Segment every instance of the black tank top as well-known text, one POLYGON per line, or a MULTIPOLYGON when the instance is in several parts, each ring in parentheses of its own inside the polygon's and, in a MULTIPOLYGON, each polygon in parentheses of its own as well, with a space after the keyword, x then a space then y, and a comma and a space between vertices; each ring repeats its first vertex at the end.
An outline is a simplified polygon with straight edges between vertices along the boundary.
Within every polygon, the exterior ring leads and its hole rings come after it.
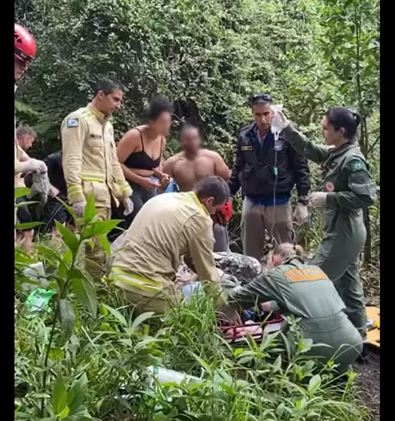
POLYGON ((140 129, 136 128, 136 129, 140 134, 141 141, 142 151, 135 152, 131 153, 127 159, 125 160, 124 165, 129 168, 141 169, 148 170, 152 170, 158 167, 161 161, 162 153, 163 137, 161 138, 160 153, 159 157, 155 160, 150 157, 144 150, 144 145, 142 133, 140 129))

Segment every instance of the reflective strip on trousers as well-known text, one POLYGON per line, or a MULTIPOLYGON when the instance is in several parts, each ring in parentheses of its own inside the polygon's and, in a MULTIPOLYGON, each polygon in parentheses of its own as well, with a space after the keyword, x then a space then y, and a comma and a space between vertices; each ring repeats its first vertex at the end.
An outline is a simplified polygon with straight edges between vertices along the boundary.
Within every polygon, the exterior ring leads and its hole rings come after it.
POLYGON ((157 294, 157 293, 162 291, 163 288, 161 283, 126 271, 118 267, 113 267, 111 271, 110 278, 113 281, 123 284, 127 287, 128 285, 137 290, 140 290, 149 293, 157 294))

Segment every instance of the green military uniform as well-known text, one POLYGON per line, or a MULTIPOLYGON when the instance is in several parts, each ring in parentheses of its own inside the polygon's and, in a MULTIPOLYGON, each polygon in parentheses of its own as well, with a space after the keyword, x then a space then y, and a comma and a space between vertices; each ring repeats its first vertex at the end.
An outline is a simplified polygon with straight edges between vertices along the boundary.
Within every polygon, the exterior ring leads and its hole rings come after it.
POLYGON ((291 257, 281 265, 261 274, 253 281, 243 286, 237 287, 229 292, 229 301, 235 303, 246 309, 253 307, 257 303, 275 301, 284 315, 293 315, 301 319, 300 324, 304 337, 312 339, 315 344, 325 344, 330 346, 323 346, 313 347, 310 353, 321 358, 324 362, 333 357, 339 365, 339 370, 343 371, 358 358, 362 350, 362 338, 345 313, 345 306, 333 284, 324 272, 317 266, 303 264, 297 257, 291 257))
MULTIPOLYGON (((62 143, 62 163, 69 200, 72 204, 86 200, 87 195, 93 194, 95 200, 96 214, 98 220, 106 220, 111 218, 111 197, 116 201, 125 199, 131 195, 132 191, 124 176, 123 171, 117 157, 113 126, 106 116, 98 110, 91 104, 68 115, 62 123, 61 129, 62 143)), ((105 257, 104 251, 96 238, 93 247, 88 247, 86 251, 86 268, 95 279, 100 279, 104 273, 105 257)))
POLYGON ((334 283, 346 306, 346 311, 351 321, 364 337, 366 321, 363 287, 358 274, 358 257, 363 248, 366 238, 366 229, 364 225, 362 209, 372 204, 376 198, 376 186, 369 172, 367 162, 356 144, 347 143, 337 148, 330 148, 316 145, 307 139, 290 125, 282 131, 283 138, 297 151, 316 163, 322 163, 323 173, 323 190, 327 192, 323 241, 311 262, 322 269, 334 283))

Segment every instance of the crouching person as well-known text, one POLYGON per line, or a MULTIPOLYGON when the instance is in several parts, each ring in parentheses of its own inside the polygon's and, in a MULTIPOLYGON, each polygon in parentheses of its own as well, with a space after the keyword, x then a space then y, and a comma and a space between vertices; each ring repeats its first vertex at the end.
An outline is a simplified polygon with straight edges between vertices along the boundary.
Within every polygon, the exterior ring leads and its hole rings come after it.
POLYGON ((362 350, 362 337, 345 314, 345 306, 333 283, 319 267, 303 263, 303 253, 300 247, 287 243, 282 243, 274 249, 271 262, 272 268, 262 273, 253 281, 244 286, 236 287, 229 292, 229 299, 233 306, 239 306, 245 309, 249 309, 257 303, 274 302, 285 315, 292 315, 301 319, 300 324, 304 337, 312 339, 314 344, 325 344, 326 346, 313 347, 310 353, 320 358, 324 363, 332 358, 337 362, 339 371, 343 371, 358 358, 362 350))
POLYGON ((163 314, 169 304, 177 304, 183 297, 182 291, 176 281, 176 275, 180 265, 182 256, 189 256, 199 280, 202 280, 205 287, 211 286, 220 296, 219 275, 214 262, 213 249, 214 241, 211 215, 228 200, 230 193, 226 182, 221 177, 211 176, 198 181, 191 192, 159 195, 149 200, 142 208, 127 231, 123 234, 122 243, 118 245, 111 258, 110 267, 110 280, 125 292, 126 297, 140 312, 151 311, 163 314))

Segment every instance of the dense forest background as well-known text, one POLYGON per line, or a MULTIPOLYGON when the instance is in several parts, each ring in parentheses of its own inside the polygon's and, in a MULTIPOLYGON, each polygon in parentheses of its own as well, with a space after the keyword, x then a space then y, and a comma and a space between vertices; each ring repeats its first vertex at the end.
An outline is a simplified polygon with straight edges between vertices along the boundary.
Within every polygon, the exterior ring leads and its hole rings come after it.
MULTIPOLYGON (((255 92, 269 92, 277 103, 283 103, 288 116, 312 139, 322 143, 319 127, 320 116, 330 106, 350 106, 363 116, 358 144, 369 161, 375 180, 380 186, 379 167, 380 132, 379 127, 379 0, 56 0, 15 0, 16 20, 29 28, 38 41, 38 57, 18 92, 16 106, 18 122, 32 124, 40 136, 32 154, 43 157, 60 147, 59 126, 65 115, 88 102, 95 81, 101 76, 109 76, 121 82, 127 90, 123 111, 115 116, 115 127, 117 139, 129 128, 144 122, 144 109, 155 94, 165 95, 175 103, 175 122, 167 153, 171 154, 178 149, 177 132, 181 121, 193 122, 201 127, 207 145, 221 153, 230 166, 233 161, 233 152, 237 130, 251 119, 247 98, 255 92)), ((365 215, 368 239, 363 258, 365 285, 373 293, 377 292, 377 271, 379 263, 379 200, 365 215)), ((299 240, 306 248, 315 249, 321 238, 321 216, 313 213, 309 226, 298 229, 299 240)), ((311 164, 314 188, 320 188, 320 171, 316 165, 311 164)), ((232 223, 232 231, 237 239, 239 214, 232 223)))

